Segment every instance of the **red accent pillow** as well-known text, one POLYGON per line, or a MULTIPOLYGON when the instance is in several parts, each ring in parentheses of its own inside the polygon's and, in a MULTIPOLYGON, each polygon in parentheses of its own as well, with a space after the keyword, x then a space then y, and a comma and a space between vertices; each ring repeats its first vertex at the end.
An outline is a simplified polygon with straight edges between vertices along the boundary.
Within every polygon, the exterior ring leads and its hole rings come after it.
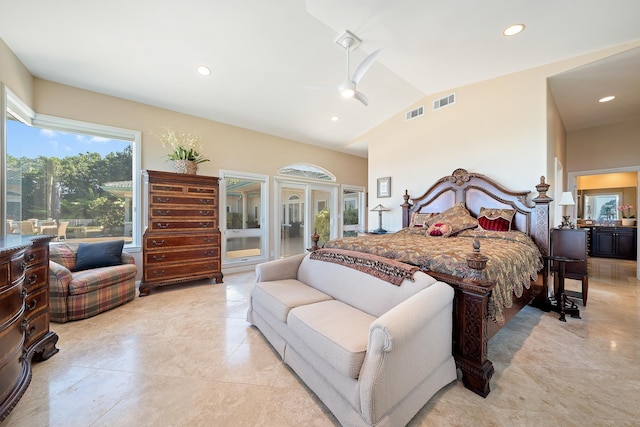
POLYGON ((437 222, 428 227, 427 233, 428 235, 436 237, 440 236, 445 237, 449 236, 452 232, 452 228, 450 224, 441 222, 437 222))
POLYGON ((480 227, 485 230, 496 231, 510 231, 511 225, 512 222, 500 217, 494 219, 490 219, 486 217, 479 217, 478 220, 480 227))

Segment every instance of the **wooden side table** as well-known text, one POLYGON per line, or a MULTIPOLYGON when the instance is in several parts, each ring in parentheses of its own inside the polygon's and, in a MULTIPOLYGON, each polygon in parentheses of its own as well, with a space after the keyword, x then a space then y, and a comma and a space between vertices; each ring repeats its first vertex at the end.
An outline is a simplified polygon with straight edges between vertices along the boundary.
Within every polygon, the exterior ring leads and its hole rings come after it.
POLYGON ((574 301, 567 297, 565 290, 565 281, 566 263, 572 263, 583 262, 584 260, 576 258, 572 258, 566 257, 549 255, 551 256, 543 256, 545 263, 545 275, 548 271, 548 262, 556 262, 558 265, 556 270, 558 287, 553 299, 548 302, 547 310, 560 313, 559 321, 567 322, 565 315, 568 314, 574 318, 581 318, 579 310, 574 301))

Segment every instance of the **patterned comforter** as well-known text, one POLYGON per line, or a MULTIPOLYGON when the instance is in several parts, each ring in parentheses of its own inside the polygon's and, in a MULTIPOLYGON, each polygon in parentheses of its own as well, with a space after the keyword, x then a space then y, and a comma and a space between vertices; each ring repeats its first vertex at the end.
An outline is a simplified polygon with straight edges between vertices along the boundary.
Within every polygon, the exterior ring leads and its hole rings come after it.
POLYGON ((470 275, 470 270, 467 265, 466 255, 473 252, 473 239, 477 238, 481 245, 480 249, 482 254, 488 257, 487 267, 483 274, 483 279, 497 282, 489 300, 489 317, 501 326, 505 322, 503 307, 512 307, 512 293, 518 297, 522 296, 524 288, 529 288, 531 279, 535 279, 539 270, 543 267, 541 254, 533 241, 524 233, 516 231, 502 232, 479 230, 475 229, 462 231, 454 237, 434 237, 426 235, 425 230, 420 228, 405 228, 394 234, 380 235, 372 235, 335 239, 326 243, 324 248, 338 248, 374 254, 410 264, 432 271, 459 277, 466 277, 470 275))

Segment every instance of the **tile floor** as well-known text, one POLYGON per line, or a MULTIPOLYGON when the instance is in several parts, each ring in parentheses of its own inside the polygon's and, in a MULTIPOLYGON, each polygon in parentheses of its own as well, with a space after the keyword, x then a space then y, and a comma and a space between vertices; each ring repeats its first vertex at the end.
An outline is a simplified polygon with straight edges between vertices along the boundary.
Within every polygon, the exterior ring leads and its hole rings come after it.
MULTIPOLYGON (((51 324, 59 336, 59 353, 48 361, 35 364, 32 383, 3 426, 333 426, 339 423, 318 400, 282 362, 257 330, 246 323, 247 298, 254 276, 252 272, 226 275, 224 285, 198 284, 154 290, 151 295, 90 319, 64 324, 51 324)), ((458 381, 440 391, 411 421, 409 426, 547 426, 564 425, 587 426, 640 426, 638 407, 640 400, 640 283, 635 278, 636 262, 591 259, 589 305, 581 311, 582 320, 569 318, 566 324, 558 321, 558 315, 527 307, 490 341, 490 357, 495 367, 491 393, 485 400, 465 389, 458 381)))

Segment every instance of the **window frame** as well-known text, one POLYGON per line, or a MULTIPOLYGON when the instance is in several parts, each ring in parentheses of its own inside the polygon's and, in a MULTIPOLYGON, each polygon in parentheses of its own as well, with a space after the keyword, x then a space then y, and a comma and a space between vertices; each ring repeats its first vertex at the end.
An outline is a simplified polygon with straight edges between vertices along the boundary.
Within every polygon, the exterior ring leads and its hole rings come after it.
POLYGON ((13 117, 27 125, 40 128, 66 132, 70 132, 131 142, 132 146, 132 242, 126 245, 127 248, 141 248, 142 234, 141 186, 141 131, 122 128, 36 113, 7 87, 3 84, 3 91, 1 125, 0 169, 2 173, 2 201, 0 208, 0 215, 4 224, 6 220, 6 151, 6 122, 8 112, 13 117))

